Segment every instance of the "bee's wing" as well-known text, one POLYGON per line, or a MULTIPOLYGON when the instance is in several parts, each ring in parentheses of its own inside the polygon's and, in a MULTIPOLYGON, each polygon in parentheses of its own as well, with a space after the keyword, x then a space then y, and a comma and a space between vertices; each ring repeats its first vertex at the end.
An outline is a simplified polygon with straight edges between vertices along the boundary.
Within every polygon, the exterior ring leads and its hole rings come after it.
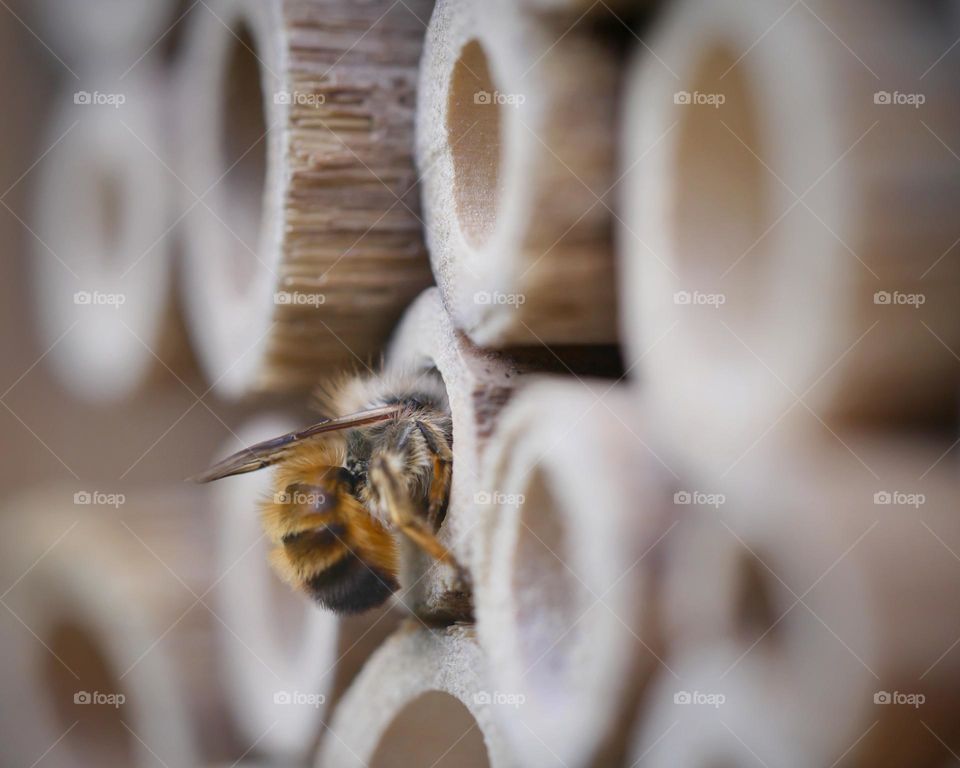
POLYGON ((243 449, 215 464, 205 472, 191 479, 196 482, 205 483, 235 475, 252 472, 276 463, 284 457, 292 446, 304 440, 329 432, 363 426, 392 418, 399 412, 401 405, 390 405, 323 421, 301 430, 288 433, 243 449))

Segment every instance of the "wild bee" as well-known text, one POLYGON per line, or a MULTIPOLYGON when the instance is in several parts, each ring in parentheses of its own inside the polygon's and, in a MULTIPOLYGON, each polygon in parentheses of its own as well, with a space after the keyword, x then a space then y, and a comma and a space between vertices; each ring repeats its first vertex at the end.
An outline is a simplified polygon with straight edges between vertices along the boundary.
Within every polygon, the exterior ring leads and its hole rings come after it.
POLYGON ((467 574, 435 534, 446 513, 452 473, 452 421, 446 392, 439 375, 432 371, 346 378, 319 391, 320 408, 329 417, 315 425, 247 447, 216 464, 195 480, 203 483, 274 466, 274 496, 262 504, 262 524, 272 543, 270 562, 281 578, 336 613, 359 613, 384 603, 398 588, 399 561, 395 533, 406 537, 435 560, 455 568, 464 587, 468 584, 467 574))

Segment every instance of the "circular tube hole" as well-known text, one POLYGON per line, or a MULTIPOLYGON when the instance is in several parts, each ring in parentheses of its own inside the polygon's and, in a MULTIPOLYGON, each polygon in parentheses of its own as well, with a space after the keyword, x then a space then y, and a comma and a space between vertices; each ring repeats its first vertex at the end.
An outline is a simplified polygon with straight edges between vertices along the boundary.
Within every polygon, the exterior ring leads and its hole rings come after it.
MULTIPOLYGON (((726 302, 720 308, 723 319, 738 336, 752 327, 750 310, 763 298, 769 264, 764 236, 765 170, 751 151, 763 158, 758 120, 743 67, 734 66, 737 57, 722 47, 707 51, 692 82, 685 86, 695 98, 723 95, 721 107, 699 102, 682 106, 676 162, 676 191, 672 239, 675 245, 682 289, 724 294, 726 302), (736 268, 722 281, 723 273, 736 262, 736 268)), ((704 359, 727 362, 741 359, 740 342, 719 323, 717 310, 706 304, 701 311, 689 313, 694 338, 704 359)))
POLYGON ((564 681, 571 671, 567 666, 571 648, 577 645, 581 623, 577 607, 582 588, 564 561, 571 549, 558 510, 559 506, 542 471, 536 468, 529 476, 522 503, 512 578, 512 590, 516 598, 516 625, 522 629, 519 634, 520 652, 529 670, 528 675, 538 690, 547 691, 556 688, 558 706, 562 706, 564 681))
POLYGON ((234 29, 230 39, 224 89, 222 146, 225 177, 221 183, 228 185, 232 210, 220 213, 240 241, 231 255, 235 288, 241 293, 249 285, 259 265, 255 255, 258 251, 263 214, 263 202, 267 163, 266 119, 264 112, 264 97, 254 37, 249 27, 241 23, 234 29))
POLYGON ((88 696, 125 694, 122 684, 110 664, 98 638, 79 622, 64 620, 54 626, 46 640, 51 652, 44 657, 41 673, 62 733, 79 720, 80 725, 71 731, 66 740, 68 748, 77 756, 82 756, 84 764, 97 765, 133 765, 135 756, 134 746, 129 733, 121 722, 125 707, 86 701, 88 696), (79 677, 78 681, 69 670, 73 670, 79 677))
POLYGON ((736 579, 736 627, 745 642, 752 643, 760 637, 776 643, 779 639, 780 635, 779 613, 776 609, 774 597, 771 591, 770 575, 754 555, 744 552, 738 560, 736 579))
POLYGON ((454 169, 454 198, 460 229, 468 243, 474 247, 483 247, 495 225, 501 192, 500 185, 502 142, 501 107, 486 55, 480 43, 474 40, 464 46, 452 72, 447 115, 447 137, 454 169))
POLYGON ((102 240, 103 252, 106 259, 116 260, 118 254, 121 229, 124 212, 124 203, 122 191, 122 182, 115 173, 105 170, 97 177, 96 190, 97 209, 99 213, 99 224, 102 240))
POLYGON ((370 763, 370 768, 406 768, 410 766, 432 766, 436 768, 488 768, 489 762, 482 734, 469 710, 457 698, 443 692, 431 691, 412 700, 395 718, 385 732, 370 763))

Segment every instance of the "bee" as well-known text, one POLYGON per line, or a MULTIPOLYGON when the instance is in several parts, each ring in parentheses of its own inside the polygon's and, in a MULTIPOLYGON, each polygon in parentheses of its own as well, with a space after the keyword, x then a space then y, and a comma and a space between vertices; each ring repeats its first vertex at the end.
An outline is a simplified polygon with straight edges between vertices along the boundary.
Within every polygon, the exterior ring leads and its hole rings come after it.
POLYGON ((211 467, 195 480, 205 483, 274 466, 274 495, 261 506, 263 528, 271 542, 270 563, 281 578, 329 610, 342 614, 359 613, 385 603, 398 589, 399 560, 396 536, 404 536, 436 561, 453 567, 465 589, 469 583, 467 573, 435 535, 446 513, 452 474, 452 422, 447 394, 438 373, 431 371, 347 377, 318 391, 320 407, 329 417, 314 425, 247 447, 211 467))

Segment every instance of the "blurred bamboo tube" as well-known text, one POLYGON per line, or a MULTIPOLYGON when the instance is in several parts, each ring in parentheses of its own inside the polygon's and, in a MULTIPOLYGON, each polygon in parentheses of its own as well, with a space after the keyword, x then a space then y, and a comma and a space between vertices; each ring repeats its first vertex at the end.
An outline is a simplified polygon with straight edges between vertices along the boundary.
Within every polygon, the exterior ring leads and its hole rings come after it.
POLYGON ((634 746, 628 764, 672 768, 706 768, 717 765, 750 765, 776 754, 778 767, 793 768, 815 765, 828 765, 841 756, 844 747, 837 747, 848 730, 845 719, 826 722, 824 729, 797 737, 788 718, 798 714, 789 698, 793 693, 785 686, 773 684, 773 676, 748 675, 732 680, 722 678, 733 649, 721 643, 715 648, 705 648, 698 653, 671 660, 670 665, 676 677, 664 673, 653 685, 639 722, 634 746), (831 754, 834 748, 837 754, 825 763, 816 762, 820 756, 831 754))
POLYGON ((372 657, 337 708, 315 765, 325 768, 343 768, 350 766, 385 768, 414 765, 500 767, 520 765, 497 729, 492 709, 510 704, 496 701, 485 676, 487 664, 468 627, 456 627, 429 631, 411 623, 397 631, 372 657))
MULTIPOLYGON (((267 559, 269 544, 264 537, 259 517, 259 503, 273 493, 269 470, 228 479, 211 487, 211 502, 218 524, 218 571, 224 575, 216 596, 219 614, 224 619, 219 631, 223 674, 231 709, 246 738, 257 743, 270 754, 302 760, 315 743, 334 684, 339 653, 340 622, 334 614, 323 611, 304 597, 294 593, 270 571, 267 559)), ((300 427, 284 417, 261 417, 245 426, 223 451, 226 455, 240 448, 300 427)))
POLYGON ((666 469, 642 442, 639 418, 629 396, 598 381, 587 384, 546 378, 527 384, 507 406, 485 462, 484 489, 473 514, 483 522, 479 537, 475 586, 479 640, 489 655, 493 687, 523 697, 523 705, 514 710, 501 707, 502 725, 525 765, 558 764, 575 765, 610 764, 611 756, 603 752, 618 738, 622 711, 632 706, 640 685, 658 663, 659 649, 648 610, 650 583, 645 555, 666 532, 671 480, 666 469))
POLYGON ((441 0, 433 15, 425 44, 418 95, 417 160, 422 177, 426 232, 435 277, 456 324, 481 346, 609 342, 616 341, 612 261, 609 244, 609 214, 601 199, 612 182, 614 71, 611 52, 579 30, 557 28, 522 13, 513 2, 470 0, 441 0))
POLYGON ((5 615, 13 630, 0 659, 6 687, 17 692, 17 706, 4 711, 4 760, 28 766, 51 748, 44 762, 65 766, 110 765, 153 766, 159 759, 170 765, 199 765, 203 755, 224 755, 236 748, 225 729, 212 668, 214 655, 206 612, 193 601, 209 577, 201 554, 206 543, 195 495, 127 490, 124 498, 59 487, 18 497, 7 504, 3 517, 4 540, 18 545, 4 553, 5 615))
POLYGON ((758 1, 705 3, 683 0, 667 6, 649 48, 669 52, 669 65, 640 50, 630 70, 623 133, 624 197, 619 242, 623 276, 621 298, 629 365, 643 358, 644 386, 660 412, 668 414, 678 446, 735 442, 741 451, 801 398, 828 421, 954 422, 958 379, 960 261, 948 254, 958 235, 952 213, 960 202, 960 181, 946 145, 960 146, 960 112, 955 101, 956 59, 931 66, 954 39, 933 25, 931 11, 894 2, 806 3, 785 10, 758 1))
MULTIPOLYGON (((652 713, 643 727, 648 747, 677 719, 690 721, 661 746, 655 765, 711 765, 717 752, 738 763, 729 750, 742 748, 718 722, 699 739, 704 719, 721 719, 762 762, 790 756, 789 765, 829 765, 851 748, 850 764, 860 766, 929 765, 943 750, 923 724, 946 739, 956 736, 955 710, 960 700, 960 657, 950 652, 960 632, 960 616, 954 608, 960 575, 955 558, 960 535, 956 514, 960 488, 954 469, 941 463, 945 445, 844 434, 844 442, 818 441, 772 446, 729 479, 698 492, 723 495, 716 506, 684 507, 684 520, 667 544, 662 605, 675 679, 667 679, 651 699, 652 713), (672 696, 694 693, 726 696, 719 708, 688 698, 675 707, 672 696), (914 708, 907 698, 919 695, 926 699, 914 708), (691 759, 677 762, 677 749, 691 759)), ((680 503, 695 501, 694 491, 680 503)))
POLYGON ((185 181, 192 192, 204 198, 186 220, 186 281, 188 318, 200 359, 219 391, 233 397, 254 390, 306 390, 322 372, 377 355, 405 305, 431 281, 421 236, 413 161, 413 98, 418 58, 432 0, 407 3, 286 0, 219 0, 194 13, 183 63, 181 147, 185 181))
POLYGON ((136 63, 167 33, 177 20, 178 0, 85 0, 81 3, 58 0, 38 0, 30 10, 40 21, 40 36, 54 54, 74 67, 88 65, 92 62, 103 64, 109 61, 122 64, 121 70, 136 63))
POLYGON ((35 202, 35 256, 30 260, 38 329, 54 374, 66 389, 85 400, 104 403, 122 399, 147 384, 164 365, 173 363, 183 345, 173 318, 173 249, 166 235, 170 216, 169 172, 156 154, 164 151, 163 113, 165 85, 158 72, 136 73, 125 80, 122 93, 64 91, 59 96, 47 146, 53 147, 37 168, 38 184, 35 202))
MULTIPOLYGON (((466 568, 473 561, 471 547, 476 538, 477 520, 473 512, 475 496, 480 489, 481 461, 485 446, 495 427, 500 410, 509 398, 520 372, 505 356, 477 348, 455 329, 443 306, 437 288, 430 288, 420 296, 407 312, 397 329, 387 355, 385 371, 438 371, 445 384, 453 420, 454 444, 453 476, 447 512, 438 536, 466 568)), ((469 616, 470 606, 464 604, 458 593, 455 574, 448 568, 433 568, 433 562, 414 548, 404 544, 401 592, 407 605, 418 612, 459 620, 469 616)))

